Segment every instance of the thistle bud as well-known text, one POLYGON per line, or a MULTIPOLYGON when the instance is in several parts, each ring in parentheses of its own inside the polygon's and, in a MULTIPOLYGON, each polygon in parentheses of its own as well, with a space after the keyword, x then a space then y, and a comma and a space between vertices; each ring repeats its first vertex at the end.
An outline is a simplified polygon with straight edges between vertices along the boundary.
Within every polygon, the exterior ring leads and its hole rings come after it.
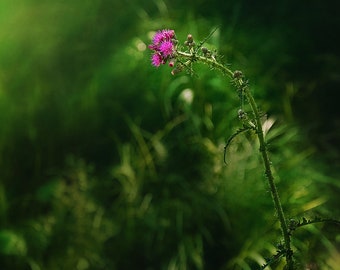
POLYGON ((169 67, 174 67, 175 63, 175 59, 170 59, 169 63, 169 67))
POLYGON ((203 54, 207 54, 209 51, 206 47, 202 47, 201 49, 203 53, 203 54))
POLYGON ((188 43, 192 43, 193 41, 193 36, 190 34, 188 34, 187 39, 188 43))
POLYGON ((243 77, 243 73, 242 72, 237 70, 237 71, 234 72, 233 77, 236 79, 238 79, 243 77))
POLYGON ((241 109, 238 110, 238 115, 239 119, 245 119, 247 115, 246 112, 245 112, 241 109))
POLYGON ((181 69, 176 67, 177 68, 174 68, 171 72, 172 75, 175 75, 181 72, 182 70, 181 69))

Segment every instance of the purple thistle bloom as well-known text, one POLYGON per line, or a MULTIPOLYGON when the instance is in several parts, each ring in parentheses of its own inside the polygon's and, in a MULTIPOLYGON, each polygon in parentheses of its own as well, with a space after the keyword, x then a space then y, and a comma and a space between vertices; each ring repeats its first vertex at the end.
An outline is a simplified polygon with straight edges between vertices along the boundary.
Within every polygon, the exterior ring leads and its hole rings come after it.
POLYGON ((152 65, 156 66, 154 67, 159 67, 162 63, 163 65, 163 60, 161 55, 158 53, 154 53, 151 58, 152 62, 152 65))
POLYGON ((170 41, 165 41, 161 43, 159 47, 159 51, 161 52, 164 57, 167 57, 173 54, 174 50, 174 46, 172 42, 170 41))
POLYGON ((174 38, 175 36, 175 34, 174 30, 162 30, 163 37, 166 39, 170 40, 174 38))
POLYGON ((175 45, 174 40, 175 38, 175 34, 174 30, 170 30, 166 29, 165 30, 161 30, 156 32, 152 40, 153 43, 148 46, 154 53, 151 58, 152 64, 153 65, 157 67, 158 67, 162 64, 165 64, 166 62, 169 58, 173 58, 175 50, 175 45))
POLYGON ((166 40, 170 40, 174 38, 175 37, 175 33, 174 30, 160 30, 162 31, 157 31, 153 38, 153 43, 155 44, 159 44, 164 41, 166 40))
POLYGON ((153 44, 156 44, 154 45, 158 44, 164 40, 164 38, 163 31, 157 31, 153 38, 153 44))
POLYGON ((158 50, 158 46, 154 44, 152 44, 148 45, 148 47, 149 49, 157 51, 158 50))

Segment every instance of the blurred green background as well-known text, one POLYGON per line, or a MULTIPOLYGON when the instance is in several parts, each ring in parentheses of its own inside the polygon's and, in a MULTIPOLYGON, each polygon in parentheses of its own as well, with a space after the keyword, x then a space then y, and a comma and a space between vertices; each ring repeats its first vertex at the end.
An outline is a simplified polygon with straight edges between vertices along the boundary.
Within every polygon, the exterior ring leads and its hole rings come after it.
MULTIPOLYGON (((339 218, 340 130, 338 107, 340 80, 338 29, 340 25, 337 1, 251 1, 189 0, 62 1, 12 0, 0 2, 0 269, 217 269, 254 269, 265 262, 264 258, 275 253, 280 234, 254 136, 250 134, 237 137, 227 151, 228 166, 223 164, 223 148, 227 138, 239 128, 237 113, 240 102, 228 79, 206 67, 196 66, 196 76, 191 77, 183 73, 173 77, 169 67, 152 68, 148 48, 153 31, 164 28, 174 29, 180 41, 184 41, 188 32, 201 41, 215 27, 220 26, 206 46, 217 49, 231 68, 242 70, 249 79, 254 96, 272 124, 267 135, 277 184, 288 218, 311 217, 339 218)), ((301 228, 294 234, 293 245, 300 269, 339 269, 340 228, 330 224, 316 224, 301 228)), ((282 269, 284 262, 278 262, 271 269, 282 269)))

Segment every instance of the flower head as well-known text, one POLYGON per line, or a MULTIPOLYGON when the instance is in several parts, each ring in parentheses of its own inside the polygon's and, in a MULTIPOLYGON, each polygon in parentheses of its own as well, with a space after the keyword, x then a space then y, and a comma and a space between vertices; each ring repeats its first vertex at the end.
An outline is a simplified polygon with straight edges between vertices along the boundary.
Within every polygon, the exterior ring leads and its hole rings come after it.
POLYGON ((164 57, 167 57, 173 54, 174 50, 174 44, 170 41, 165 41, 161 43, 159 47, 159 50, 164 57))
POLYGON ((173 58, 175 51, 175 34, 174 30, 170 30, 166 29, 165 30, 161 30, 156 32, 152 40, 153 43, 148 46, 153 52, 153 54, 151 58, 151 61, 154 66, 158 67, 162 64, 166 63, 168 59, 173 58))
POLYGON ((174 38, 175 38, 175 34, 174 30, 159 30, 161 31, 157 31, 153 38, 153 43, 155 44, 159 44, 164 41, 166 40, 170 40, 174 38))
POLYGON ((165 37, 167 39, 171 39, 175 38, 175 34, 174 30, 162 30, 162 34, 164 38, 165 37))
POLYGON ((155 67, 159 67, 163 62, 162 56, 158 53, 154 53, 151 58, 152 63, 155 67))
POLYGON ((153 42, 153 44, 159 44, 163 39, 164 41, 164 36, 162 31, 157 31, 154 36, 152 40, 153 42))

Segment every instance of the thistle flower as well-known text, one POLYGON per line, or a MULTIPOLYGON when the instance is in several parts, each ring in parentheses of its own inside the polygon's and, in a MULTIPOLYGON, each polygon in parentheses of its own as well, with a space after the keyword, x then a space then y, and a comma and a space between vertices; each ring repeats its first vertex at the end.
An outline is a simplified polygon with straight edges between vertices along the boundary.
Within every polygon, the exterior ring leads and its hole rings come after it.
POLYGON ((161 31, 157 31, 153 38, 153 42, 154 44, 158 44, 165 40, 170 40, 174 38, 175 38, 175 34, 174 30, 159 30, 161 31))
POLYGON ((162 64, 166 64, 167 60, 174 58, 175 48, 175 34, 174 30, 170 30, 164 29, 166 30, 161 30, 156 32, 152 40, 154 42, 148 46, 149 48, 150 49, 154 52, 151 58, 152 65, 156 66, 154 67, 158 67, 162 64))
POLYGON ((167 57, 172 55, 174 51, 174 44, 170 41, 165 41, 161 43, 159 47, 159 50, 164 57, 167 57))
POLYGON ((163 65, 163 61, 162 56, 158 53, 154 53, 151 58, 152 64, 153 65, 156 67, 159 67, 162 63, 163 65))

